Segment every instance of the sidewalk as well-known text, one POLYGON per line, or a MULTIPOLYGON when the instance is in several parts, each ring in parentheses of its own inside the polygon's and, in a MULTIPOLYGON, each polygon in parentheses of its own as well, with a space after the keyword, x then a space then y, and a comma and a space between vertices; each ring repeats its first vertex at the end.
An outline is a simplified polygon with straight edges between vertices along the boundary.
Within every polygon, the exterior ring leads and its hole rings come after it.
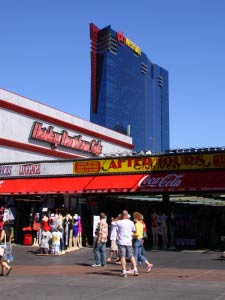
POLYGON ((198 300, 202 299, 206 300, 210 299, 214 300, 225 299, 225 259, 220 258, 222 252, 204 251, 150 251, 146 253, 148 257, 154 265, 153 270, 147 274, 144 266, 139 266, 140 276, 136 277, 131 275, 126 278, 120 278, 120 265, 109 264, 104 268, 94 268, 89 265, 94 263, 92 248, 85 248, 59 256, 35 256, 32 252, 37 248, 14 245, 13 250, 15 261, 12 263, 13 269, 9 277, 0 277, 0 291, 1 299, 14 300, 26 299, 39 300, 54 299, 54 300, 107 298, 107 300, 114 299, 137 299, 141 300, 154 299, 194 299, 198 300))

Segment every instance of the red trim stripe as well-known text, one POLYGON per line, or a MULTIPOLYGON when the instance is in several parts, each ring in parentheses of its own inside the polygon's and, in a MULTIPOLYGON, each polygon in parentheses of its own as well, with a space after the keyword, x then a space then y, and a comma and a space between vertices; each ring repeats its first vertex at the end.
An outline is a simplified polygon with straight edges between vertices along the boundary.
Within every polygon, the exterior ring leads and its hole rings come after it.
POLYGON ((43 154, 48 156, 60 158, 65 159, 81 158, 82 156, 75 155, 71 154, 63 153, 65 152, 60 152, 57 150, 52 150, 44 148, 37 146, 32 145, 14 141, 6 139, 0 138, 0 145, 2 146, 6 146, 10 148, 18 149, 22 150, 29 151, 36 153, 43 154))
POLYGON ((12 111, 34 118, 54 124, 74 131, 77 131, 84 134, 106 141, 125 147, 129 149, 133 149, 134 145, 121 141, 116 139, 96 132, 67 122, 63 121, 47 115, 28 109, 6 101, 0 99, 0 107, 8 110, 12 111))
POLYGON ((91 47, 91 84, 92 102, 92 109, 95 114, 97 111, 98 101, 97 82, 97 48, 98 34, 100 30, 98 29, 99 28, 92 23, 90 25, 90 29, 91 47))

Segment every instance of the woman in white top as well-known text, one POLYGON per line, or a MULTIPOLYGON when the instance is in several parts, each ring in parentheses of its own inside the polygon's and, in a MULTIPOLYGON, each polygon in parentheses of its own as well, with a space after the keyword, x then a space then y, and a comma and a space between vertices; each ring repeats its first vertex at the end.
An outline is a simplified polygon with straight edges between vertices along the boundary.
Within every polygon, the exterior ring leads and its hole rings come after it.
POLYGON ((118 218, 113 218, 112 216, 111 220, 110 233, 110 254, 107 260, 105 261, 110 262, 112 262, 113 258, 114 254, 115 256, 115 261, 117 262, 119 260, 118 255, 117 235, 117 227, 116 220, 117 222, 118 218))
POLYGON ((167 235, 167 217, 164 213, 160 213, 158 216, 158 223, 160 227, 162 236, 163 248, 166 249, 167 247, 168 240, 167 235))

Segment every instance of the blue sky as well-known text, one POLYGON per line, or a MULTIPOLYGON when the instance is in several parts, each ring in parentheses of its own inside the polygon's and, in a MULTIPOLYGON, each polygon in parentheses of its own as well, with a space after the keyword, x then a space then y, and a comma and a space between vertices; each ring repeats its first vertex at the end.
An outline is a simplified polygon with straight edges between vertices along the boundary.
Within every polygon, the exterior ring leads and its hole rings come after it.
POLYGON ((11 91, 84 119, 89 120, 90 94, 90 50, 89 23, 94 22, 100 29, 110 24, 114 30, 123 32, 130 39, 138 45, 151 61, 163 67, 169 71, 170 122, 170 140, 171 148, 201 147, 214 146, 225 146, 224 134, 225 126, 225 1, 195 0, 184 1, 180 0, 164 0, 160 1, 146 0, 133 1, 129 0, 112 1, 96 0, 0 0, 0 36, 1 40, 0 55, 0 88, 11 91))

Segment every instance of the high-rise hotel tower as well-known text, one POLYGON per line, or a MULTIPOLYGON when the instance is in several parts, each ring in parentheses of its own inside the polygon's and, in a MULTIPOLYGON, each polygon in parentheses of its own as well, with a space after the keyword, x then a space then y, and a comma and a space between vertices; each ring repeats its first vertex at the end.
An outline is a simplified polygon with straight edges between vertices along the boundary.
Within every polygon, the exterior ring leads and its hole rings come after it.
POLYGON ((140 48, 123 33, 114 31, 108 26, 100 30, 94 24, 90 24, 91 52, 91 102, 90 121, 100 125, 126 134, 130 134, 133 139, 134 150, 139 151, 151 150, 154 153, 164 152, 169 146, 169 106, 168 83, 168 71, 150 61, 140 48))

